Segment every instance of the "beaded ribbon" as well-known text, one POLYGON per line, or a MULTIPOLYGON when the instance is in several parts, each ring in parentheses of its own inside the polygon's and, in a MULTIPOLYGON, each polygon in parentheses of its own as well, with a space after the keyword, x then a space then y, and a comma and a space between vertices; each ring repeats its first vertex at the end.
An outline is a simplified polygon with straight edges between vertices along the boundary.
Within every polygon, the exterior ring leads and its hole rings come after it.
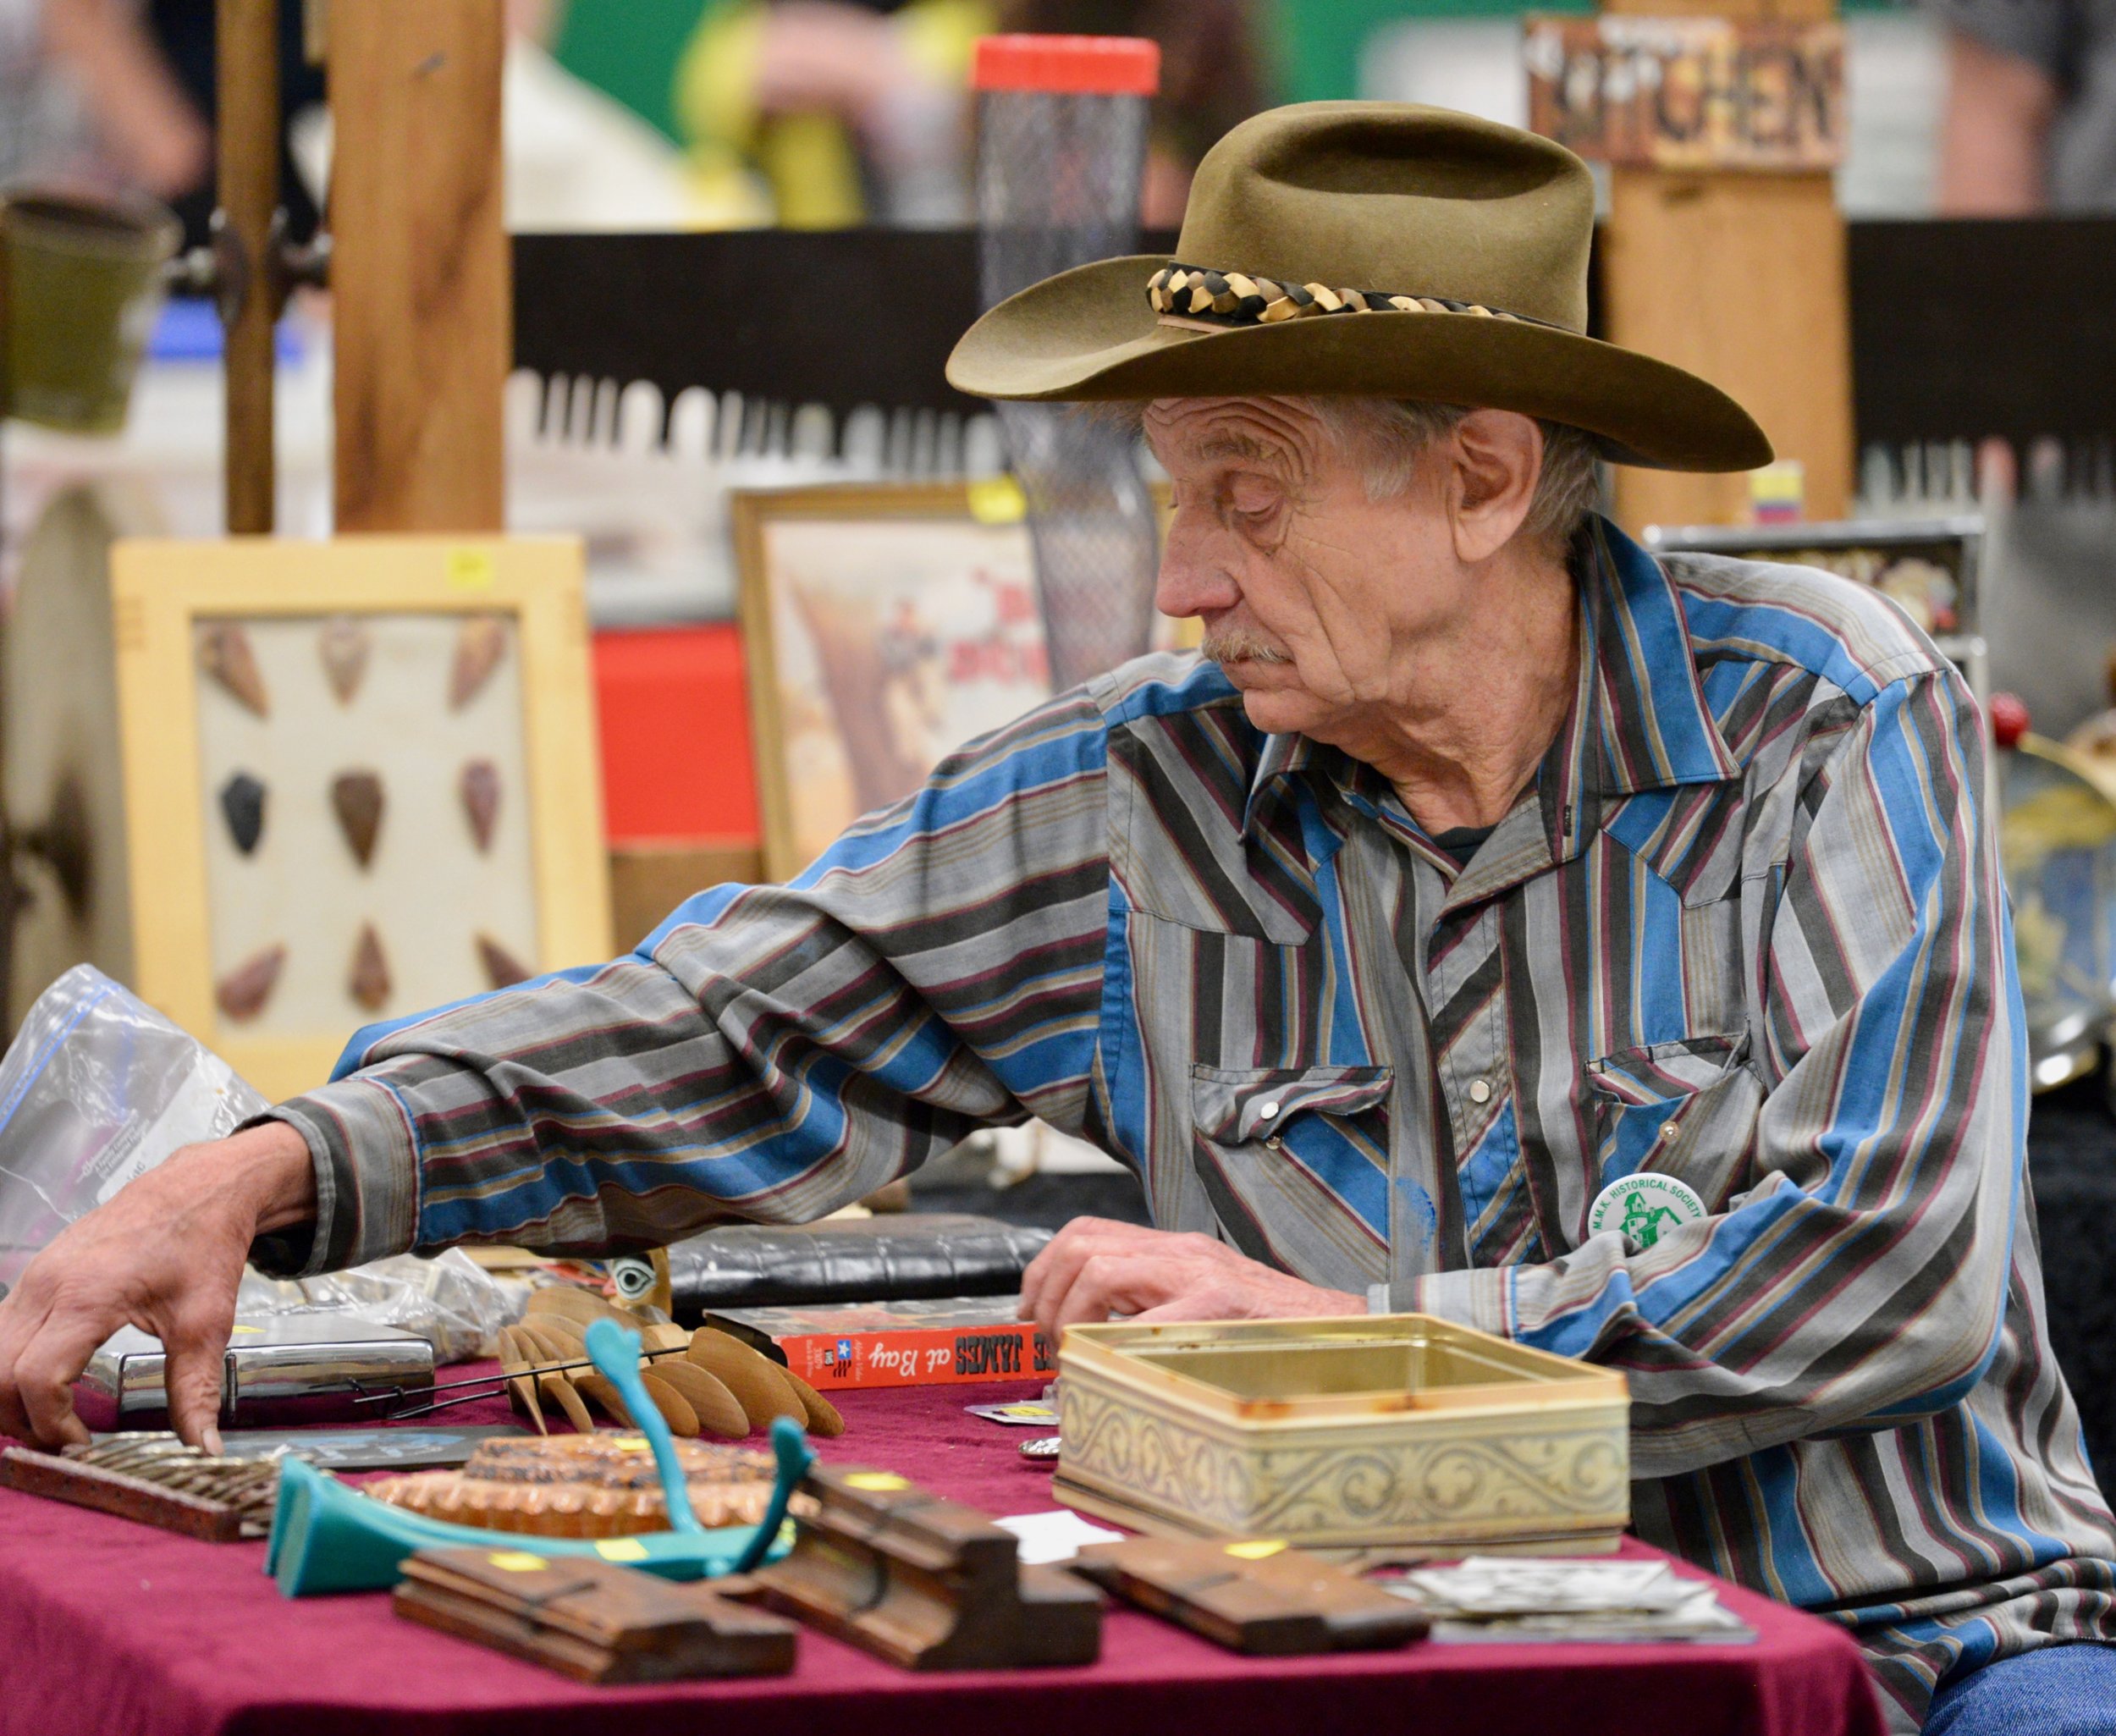
POLYGON ((1321 315, 1392 311, 1463 314, 1516 322, 1550 325, 1549 322, 1449 298, 1330 287, 1316 282, 1296 286, 1243 273, 1172 264, 1155 273, 1147 285, 1149 302, 1164 317, 1238 325, 1267 323, 1321 315))

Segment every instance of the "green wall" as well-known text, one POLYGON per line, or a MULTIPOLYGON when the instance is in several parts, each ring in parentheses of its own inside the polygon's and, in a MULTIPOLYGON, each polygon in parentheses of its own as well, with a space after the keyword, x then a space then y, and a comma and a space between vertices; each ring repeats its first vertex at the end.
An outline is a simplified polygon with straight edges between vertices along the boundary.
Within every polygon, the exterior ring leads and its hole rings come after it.
POLYGON ((558 61, 578 76, 616 98, 675 141, 679 138, 673 110, 674 72, 679 58, 704 8, 705 0, 570 0, 553 48, 558 61))

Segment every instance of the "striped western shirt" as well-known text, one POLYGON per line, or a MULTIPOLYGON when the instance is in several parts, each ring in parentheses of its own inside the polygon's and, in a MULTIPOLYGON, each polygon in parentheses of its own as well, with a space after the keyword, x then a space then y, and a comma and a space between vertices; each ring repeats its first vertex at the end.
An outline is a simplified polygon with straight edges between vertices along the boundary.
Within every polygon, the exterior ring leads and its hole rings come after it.
POLYGON ((1946 1674, 2057 1640, 2116 1638, 2116 1538, 2048 1341, 2024 1153, 2026 1041, 1975 714, 1956 671, 1884 598, 1820 572, 1694 555, 1656 559, 1600 523, 1579 560, 1580 661, 1576 698, 1530 789, 1465 863, 1450 858, 1373 769, 1308 739, 1259 733, 1220 671, 1190 657, 1151 657, 1058 698, 946 760, 915 796, 861 822, 792 885, 701 892, 629 956, 360 1034, 333 1083, 281 1107, 315 1153, 321 1200, 313 1269, 473 1239, 585 1252, 658 1243, 725 1218, 803 1221, 869 1192, 982 1127, 1039 1116, 1134 1167, 1160 1226, 1208 1232, 1300 1277, 1622 1369, 1629 1378, 1636 1531, 1707 1568, 1855 1628, 1907 1728, 1946 1674), (1645 1169, 1686 1182, 1709 1214, 1640 1246, 1587 1220, 1609 1181, 1645 1169))

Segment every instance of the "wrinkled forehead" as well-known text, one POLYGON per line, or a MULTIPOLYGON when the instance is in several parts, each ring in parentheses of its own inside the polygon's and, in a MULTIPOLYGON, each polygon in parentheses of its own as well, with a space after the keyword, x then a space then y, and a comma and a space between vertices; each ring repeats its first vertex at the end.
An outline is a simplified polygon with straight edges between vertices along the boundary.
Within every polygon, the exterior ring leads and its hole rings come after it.
POLYGON ((1301 399, 1254 395, 1154 400, 1145 407, 1143 432, 1157 458, 1165 466, 1198 466, 1231 461, 1251 464, 1275 470, 1309 471, 1324 456, 1328 433, 1314 406, 1301 399))

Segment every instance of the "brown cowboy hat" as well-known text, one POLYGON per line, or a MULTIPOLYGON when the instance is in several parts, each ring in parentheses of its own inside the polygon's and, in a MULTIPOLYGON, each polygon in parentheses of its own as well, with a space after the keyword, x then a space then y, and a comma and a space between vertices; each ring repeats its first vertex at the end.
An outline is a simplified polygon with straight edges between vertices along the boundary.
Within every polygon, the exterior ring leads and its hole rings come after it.
POLYGON ((1513 411, 1588 430, 1617 462, 1678 470, 1735 471, 1769 463, 1772 448, 1754 419, 1725 393, 1682 369, 1585 336, 1586 287, 1595 196, 1586 165, 1554 141, 1451 111, 1409 105, 1348 102, 1296 105, 1264 113, 1232 129, 1204 158, 1191 191, 1175 261, 1134 255, 1088 264, 1034 284, 986 312, 957 344, 946 370, 951 383, 970 395, 1011 400, 1126 400, 1236 394, 1368 394, 1513 411))

